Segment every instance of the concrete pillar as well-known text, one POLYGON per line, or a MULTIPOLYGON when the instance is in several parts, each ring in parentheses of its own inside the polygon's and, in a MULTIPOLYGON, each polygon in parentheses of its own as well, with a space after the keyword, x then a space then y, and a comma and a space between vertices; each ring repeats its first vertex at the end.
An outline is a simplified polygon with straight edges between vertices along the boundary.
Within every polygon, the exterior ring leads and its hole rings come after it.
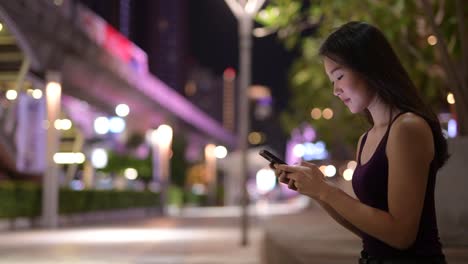
POLYGON ((42 199, 42 216, 43 226, 49 228, 56 228, 58 223, 58 191, 59 187, 58 182, 58 167, 52 158, 57 151, 59 146, 59 139, 60 135, 58 130, 54 128, 54 123, 58 118, 60 114, 61 93, 60 74, 56 72, 48 72, 46 75, 47 86, 46 87, 47 119, 48 123, 47 134, 47 145, 46 149, 47 165, 46 171, 43 178, 42 199))

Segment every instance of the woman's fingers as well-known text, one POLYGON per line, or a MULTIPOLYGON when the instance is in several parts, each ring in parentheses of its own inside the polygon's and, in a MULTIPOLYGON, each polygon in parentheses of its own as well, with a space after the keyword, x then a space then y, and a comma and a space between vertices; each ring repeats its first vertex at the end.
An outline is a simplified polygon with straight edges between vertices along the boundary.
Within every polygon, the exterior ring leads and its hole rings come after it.
POLYGON ((289 182, 289 177, 288 179, 285 172, 280 172, 279 179, 280 182, 283 183, 288 184, 289 182))
POLYGON ((275 163, 270 163, 269 166, 272 170, 276 170, 275 165, 275 163))
POLYGON ((298 167, 297 166, 293 166, 280 164, 275 166, 277 167, 276 168, 283 171, 288 172, 294 172, 298 171, 298 167))
POLYGON ((295 182, 293 180, 289 180, 288 184, 288 188, 291 189, 295 190, 296 189, 295 182))
POLYGON ((307 167, 312 169, 317 167, 317 165, 313 163, 304 161, 301 161, 300 165, 303 166, 307 167))

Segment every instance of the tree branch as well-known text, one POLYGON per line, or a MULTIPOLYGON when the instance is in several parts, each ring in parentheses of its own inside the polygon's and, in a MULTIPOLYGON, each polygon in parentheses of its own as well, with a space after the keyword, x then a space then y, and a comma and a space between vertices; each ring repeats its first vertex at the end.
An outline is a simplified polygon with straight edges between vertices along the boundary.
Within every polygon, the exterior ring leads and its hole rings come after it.
MULTIPOLYGON (((468 134, 468 113, 467 109, 468 105, 468 99, 465 93, 466 92, 465 85, 464 76, 464 72, 460 77, 455 67, 454 63, 450 57, 448 50, 447 45, 440 29, 436 24, 435 19, 432 8, 428 0, 422 0, 423 8, 428 22, 437 38, 438 42, 436 46, 440 53, 442 60, 442 64, 444 68, 447 75, 447 81, 450 85, 449 89, 454 93, 456 100, 456 104, 459 128, 460 135, 464 135, 468 134)), ((461 10, 461 2, 457 9, 460 8, 461 10)), ((459 24, 464 22, 462 21, 458 21, 459 24)), ((457 0, 457 4, 462 1, 457 0)), ((464 33, 460 32, 461 36, 464 33)))
POLYGON ((463 7, 464 5, 462 0, 457 0, 456 3, 457 14, 458 26, 458 30, 459 36, 460 38, 462 59, 461 64, 462 69, 461 72, 461 76, 462 86, 465 92, 468 92, 468 43, 467 39, 466 34, 464 11, 465 10, 463 7))

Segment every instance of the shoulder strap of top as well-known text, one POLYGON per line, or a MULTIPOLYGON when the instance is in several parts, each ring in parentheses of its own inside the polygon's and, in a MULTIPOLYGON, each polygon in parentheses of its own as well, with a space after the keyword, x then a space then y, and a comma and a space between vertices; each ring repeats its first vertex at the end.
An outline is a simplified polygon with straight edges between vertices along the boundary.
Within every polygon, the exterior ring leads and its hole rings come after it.
POLYGON ((388 123, 387 132, 384 134, 388 134, 389 131, 390 133, 390 128, 393 124, 397 118, 403 114, 408 113, 406 112, 401 112, 399 113, 394 117, 390 123, 389 125, 388 123))
POLYGON ((405 111, 398 113, 391 121, 388 126, 387 129, 387 130, 384 136, 385 138, 386 141, 389 134, 390 129, 393 124, 398 117, 405 113, 406 113, 408 112, 403 112, 405 111))
MULTIPOLYGON (((398 117, 407 112, 401 112, 395 116, 388 125, 386 133, 385 132, 384 137, 379 145, 383 143, 387 144, 386 143, 391 126, 398 117)), ((358 160, 358 164, 361 165, 361 157, 363 149, 364 146, 367 139, 368 133, 370 131, 367 131, 364 135, 361 141, 361 143, 359 147, 358 160)))
POLYGON ((363 149, 365 143, 367 139, 368 131, 367 131, 362 138, 361 143, 359 147, 358 160, 358 164, 361 165, 361 156, 363 149))

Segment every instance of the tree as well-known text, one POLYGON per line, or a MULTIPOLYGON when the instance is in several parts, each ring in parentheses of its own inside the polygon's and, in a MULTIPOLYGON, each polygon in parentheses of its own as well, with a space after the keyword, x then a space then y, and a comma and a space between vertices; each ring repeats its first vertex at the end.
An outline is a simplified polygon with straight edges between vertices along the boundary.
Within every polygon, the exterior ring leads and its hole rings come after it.
MULTIPOLYGON (((381 28, 390 41, 405 67, 426 101, 437 111, 449 111, 450 107, 446 101, 447 92, 453 92, 455 96, 460 135, 468 135, 468 112, 466 111, 468 103, 467 76, 466 42, 460 42, 463 37, 465 17, 461 1, 438 1, 420 0, 416 1, 392 0, 341 0, 329 1, 274 0, 258 15, 257 21, 266 27, 261 30, 268 33, 276 32, 279 40, 290 50, 297 49, 301 55, 294 62, 289 74, 292 97, 288 108, 281 116, 282 124, 288 132, 305 121, 311 122, 318 130, 320 135, 328 144, 355 143, 365 127, 364 122, 354 122, 356 118, 351 115, 345 107, 332 97, 331 85, 326 77, 321 61, 317 54, 321 42, 333 29, 351 20, 366 21, 381 28), (330 120, 311 120, 310 115, 311 109, 315 107, 323 108, 328 107, 334 109, 334 118, 330 120), (432 47, 427 38, 431 36, 432 42, 436 36, 437 44, 432 47), (431 14, 435 8, 436 14, 431 14), (457 72, 456 68, 462 69, 457 72)), ((348 151, 348 158, 353 153, 348 151)), ((353 150, 354 146, 347 148, 353 150)))

